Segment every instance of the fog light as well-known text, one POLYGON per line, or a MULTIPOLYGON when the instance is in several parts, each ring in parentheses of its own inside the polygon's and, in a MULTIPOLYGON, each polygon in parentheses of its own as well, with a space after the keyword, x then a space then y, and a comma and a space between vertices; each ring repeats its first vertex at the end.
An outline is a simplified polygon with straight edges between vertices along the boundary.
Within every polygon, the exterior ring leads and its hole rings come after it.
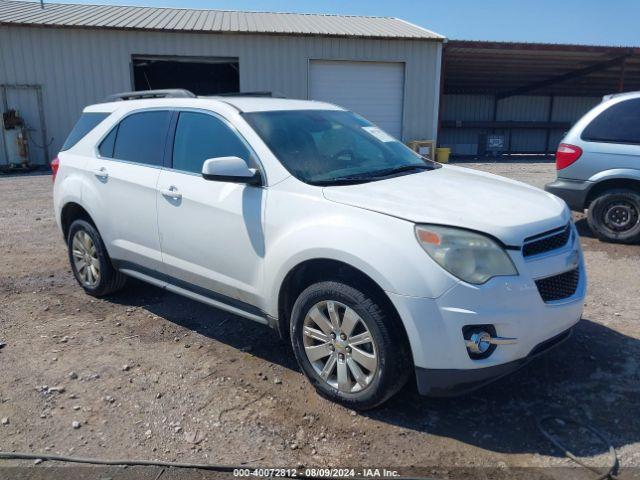
POLYGON ((470 353, 477 354, 483 354, 488 351, 491 346, 491 334, 485 331, 480 331, 482 332, 473 333, 470 338, 466 342, 467 348, 470 353))
POLYGON ((489 357, 495 350, 497 345, 507 345, 517 343, 517 338, 498 337, 494 325, 468 325, 463 328, 463 335, 468 354, 473 359, 481 359, 489 357))

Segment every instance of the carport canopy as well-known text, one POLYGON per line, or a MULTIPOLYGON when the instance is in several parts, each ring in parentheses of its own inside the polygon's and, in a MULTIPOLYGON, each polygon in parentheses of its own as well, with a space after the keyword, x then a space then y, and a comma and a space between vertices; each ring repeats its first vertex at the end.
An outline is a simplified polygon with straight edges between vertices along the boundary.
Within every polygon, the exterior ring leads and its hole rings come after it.
POLYGON ((640 90, 640 48, 575 45, 450 40, 445 44, 444 59, 444 79, 443 90, 445 94, 491 94, 500 99, 516 95, 543 95, 598 96, 625 91, 640 90))

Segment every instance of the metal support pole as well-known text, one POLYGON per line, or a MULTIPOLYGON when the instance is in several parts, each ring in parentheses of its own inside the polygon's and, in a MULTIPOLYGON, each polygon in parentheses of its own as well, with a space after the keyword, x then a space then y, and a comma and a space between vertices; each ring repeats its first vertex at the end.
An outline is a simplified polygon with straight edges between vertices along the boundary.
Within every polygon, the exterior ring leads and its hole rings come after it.
MULTIPOLYGON (((547 122, 550 123, 552 120, 553 111, 554 107, 554 97, 552 93, 549 98, 549 102, 547 118, 547 122)), ((549 146, 551 132, 551 128, 547 128, 545 138, 545 146, 544 150, 546 154, 551 154, 550 145, 549 146)))
POLYGON ((624 92, 625 71, 626 63, 626 57, 621 64, 620 78, 619 83, 619 91, 620 93, 624 92))
MULTIPOLYGON (((442 120, 444 109, 444 94, 445 80, 446 58, 447 60, 446 51, 446 43, 442 47, 441 69, 440 74, 439 103, 438 114, 438 120, 436 136, 437 145, 441 145, 440 138, 441 140, 442 120)), ((435 158, 435 152, 431 155, 435 158)))
MULTIPOLYGON (((0 89, 2 98, 3 113, 8 111, 8 103, 6 85, 0 85, 0 89)), ((6 164, 9 167, 9 156, 8 147, 6 143, 6 139, 4 133, 4 121, 2 127, 2 140, 3 148, 6 164)))
POLYGON ((49 154, 49 143, 47 133, 45 117, 43 99, 42 88, 39 84, 36 88, 37 100, 39 112, 40 125, 43 150, 45 165, 50 166, 51 160, 49 154))

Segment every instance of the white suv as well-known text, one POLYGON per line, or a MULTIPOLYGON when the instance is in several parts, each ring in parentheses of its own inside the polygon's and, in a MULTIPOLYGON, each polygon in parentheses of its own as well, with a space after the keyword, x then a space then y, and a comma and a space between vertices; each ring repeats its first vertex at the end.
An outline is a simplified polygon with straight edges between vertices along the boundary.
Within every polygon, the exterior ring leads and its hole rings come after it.
POLYGON ((301 369, 322 395, 357 409, 371 408, 390 398, 415 371, 419 392, 437 396, 463 393, 514 370, 569 336, 571 327, 580 319, 587 282, 578 236, 565 203, 553 195, 515 181, 467 169, 435 164, 421 157, 360 116, 336 106, 320 102, 246 96, 197 98, 185 91, 123 93, 110 102, 87 107, 54 163, 54 201, 56 217, 68 245, 70 264, 80 285, 91 295, 106 296, 123 287, 127 275, 277 329, 291 343, 301 369))

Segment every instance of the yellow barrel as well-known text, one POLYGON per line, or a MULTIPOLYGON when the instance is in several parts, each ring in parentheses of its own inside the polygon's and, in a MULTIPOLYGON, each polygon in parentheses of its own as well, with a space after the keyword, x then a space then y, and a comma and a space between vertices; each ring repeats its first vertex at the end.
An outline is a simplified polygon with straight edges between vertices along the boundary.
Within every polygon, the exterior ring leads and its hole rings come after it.
POLYGON ((440 148, 436 148, 436 160, 440 163, 448 163, 451 151, 451 148, 441 147, 440 148))

